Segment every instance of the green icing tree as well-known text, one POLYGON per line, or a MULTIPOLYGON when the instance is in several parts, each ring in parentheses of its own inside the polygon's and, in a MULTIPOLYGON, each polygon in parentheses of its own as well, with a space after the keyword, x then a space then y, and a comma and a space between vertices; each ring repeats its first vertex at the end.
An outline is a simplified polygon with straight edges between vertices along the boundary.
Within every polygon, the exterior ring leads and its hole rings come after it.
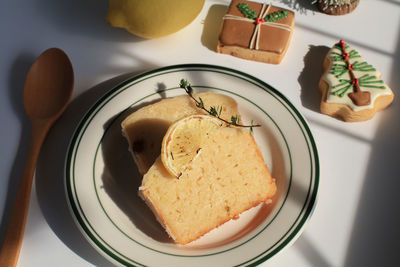
POLYGON ((357 58, 361 58, 360 54, 354 49, 348 51, 350 47, 346 45, 342 39, 336 46, 341 52, 332 52, 334 62, 332 65, 331 72, 335 77, 339 79, 339 83, 333 86, 332 94, 343 98, 349 90, 354 89, 348 95, 353 102, 355 104, 359 106, 368 105, 370 101, 370 92, 360 90, 364 88, 385 89, 384 82, 377 77, 368 73, 377 70, 375 68, 364 61, 356 61, 357 58), (355 71, 360 72, 367 72, 360 77, 356 77, 355 71), (341 78, 348 73, 351 79, 341 78), (356 60, 352 63, 350 63, 350 59, 356 60))
MULTIPOLYGON (((264 18, 261 18, 266 22, 273 22, 281 20, 285 18, 289 15, 287 11, 283 10, 279 10, 266 15, 264 18)), ((239 3, 237 6, 240 11, 246 18, 253 19, 257 19, 258 16, 256 12, 253 10, 251 8, 247 3, 239 3)))

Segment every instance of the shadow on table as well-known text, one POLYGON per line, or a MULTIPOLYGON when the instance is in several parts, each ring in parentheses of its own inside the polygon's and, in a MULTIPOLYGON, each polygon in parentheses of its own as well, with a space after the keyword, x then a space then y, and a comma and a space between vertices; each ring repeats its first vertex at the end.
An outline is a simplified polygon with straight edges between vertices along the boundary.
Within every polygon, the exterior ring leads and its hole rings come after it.
POLYGON ((111 40, 114 42, 138 42, 146 40, 131 34, 124 29, 113 27, 107 23, 106 18, 108 7, 108 1, 86 0, 87 1, 71 0, 61 0, 57 1, 45 0, 35 0, 35 6, 43 19, 48 20, 50 25, 54 25, 61 32, 73 35, 80 35, 91 38, 111 40))
POLYGON ((322 67, 324 59, 330 48, 325 46, 318 46, 310 45, 309 50, 303 59, 304 63, 303 69, 298 78, 298 81, 301 87, 301 101, 303 106, 315 112, 319 112, 319 108, 321 99, 321 95, 318 90, 318 85, 320 78, 322 75, 322 67))
POLYGON ((323 255, 319 248, 315 246, 315 245, 310 239, 307 235, 306 233, 303 233, 296 242, 296 246, 298 249, 305 257, 311 264, 312 262, 311 266, 318 267, 333 267, 327 260, 323 255))
POLYGON ((76 225, 70 213, 65 195, 64 182, 64 163, 69 143, 74 131, 80 120, 91 106, 103 95, 124 80, 137 73, 136 72, 122 75, 104 82, 88 90, 73 100, 64 114, 51 130, 44 144, 37 167, 36 174, 36 188, 40 207, 48 224, 61 241, 75 253, 84 259, 96 266, 114 266, 106 260, 88 243, 76 225))
POLYGON ((217 48, 217 44, 219 37, 220 32, 222 25, 223 17, 226 13, 228 9, 228 5, 220 5, 212 5, 209 9, 206 17, 204 21, 203 32, 202 30, 201 41, 202 45, 215 52, 216 52, 217 48))
POLYGON ((35 60, 34 56, 30 54, 21 54, 16 59, 11 67, 8 83, 9 92, 8 92, 11 105, 16 115, 21 121, 21 134, 18 148, 10 174, 5 203, 3 215, 0 224, 0 243, 3 240, 8 222, 9 217, 11 213, 17 192, 18 182, 22 173, 22 169, 24 168, 24 164, 28 151, 30 136, 30 128, 31 128, 29 120, 24 110, 23 103, 23 89, 26 76, 31 66, 35 60))
MULTIPOLYGON (((392 68, 392 73, 387 75, 383 74, 383 79, 392 89, 395 95, 395 99, 391 106, 380 113, 380 122, 376 131, 376 135, 371 144, 371 149, 369 162, 365 177, 357 212, 353 226, 353 230, 350 239, 345 266, 398 266, 398 252, 400 249, 400 217, 399 206, 400 202, 399 191, 400 185, 399 162, 400 140, 400 108, 398 91, 400 84, 400 67, 396 61, 392 68)), ((400 59, 400 39, 398 39, 397 48, 395 54, 391 56, 394 59, 400 59)))
MULTIPOLYGON (((343 266, 397 266, 398 260, 397 254, 400 249, 400 214, 398 210, 400 181, 398 167, 399 163, 398 156, 400 149, 400 106, 396 94, 400 85, 400 66, 394 63, 391 74, 383 75, 383 80, 391 87, 395 94, 395 99, 392 105, 378 115, 379 124, 377 129, 375 138, 370 142, 371 148, 369 163, 366 170, 357 210, 351 233, 343 266)), ((304 58, 304 68, 298 79, 300 85, 302 89, 301 98, 303 106, 318 113, 320 97, 317 91, 318 81, 322 73, 322 65, 323 59, 329 48, 322 46, 311 46, 304 58)), ((329 266, 329 262, 324 258, 322 253, 305 236, 301 236, 295 246, 302 252, 313 266, 329 266)), ((356 40, 348 40, 355 46, 370 50, 385 56, 395 59, 400 58, 400 40, 398 40, 396 53, 392 54, 378 47, 374 47, 361 43, 356 40)), ((317 32, 323 35, 335 38, 340 37, 322 32, 317 32)), ((296 25, 307 30, 314 31, 316 30, 300 25, 296 25)), ((341 218, 332 218, 338 220, 341 218)), ((338 131, 332 128, 331 130, 338 131)))

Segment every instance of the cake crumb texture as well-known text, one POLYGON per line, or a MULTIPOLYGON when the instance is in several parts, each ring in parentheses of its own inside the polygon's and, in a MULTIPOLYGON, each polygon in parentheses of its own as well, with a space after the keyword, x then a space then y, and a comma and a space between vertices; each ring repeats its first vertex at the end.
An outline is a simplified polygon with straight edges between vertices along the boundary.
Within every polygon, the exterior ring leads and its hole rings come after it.
POLYGON ((222 127, 208 135, 208 139, 199 154, 182 174, 179 179, 169 174, 158 157, 156 161, 144 176, 139 194, 152 209, 158 219, 173 239, 180 244, 185 244, 195 240, 216 227, 231 219, 237 218, 239 214, 261 203, 267 201, 275 194, 276 188, 275 182, 263 160, 261 153, 248 129, 241 129, 229 127, 222 127))

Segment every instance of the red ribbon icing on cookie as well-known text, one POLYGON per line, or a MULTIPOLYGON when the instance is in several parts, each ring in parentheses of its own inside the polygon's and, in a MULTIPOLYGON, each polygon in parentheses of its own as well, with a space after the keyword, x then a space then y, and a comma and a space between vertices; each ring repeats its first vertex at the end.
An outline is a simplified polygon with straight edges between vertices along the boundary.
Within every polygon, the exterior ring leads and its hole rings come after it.
POLYGON ((265 19, 263 18, 256 18, 255 21, 256 26, 257 25, 265 22, 265 19))
POLYGON ((351 84, 354 85, 354 84, 359 85, 359 79, 358 78, 354 78, 356 79, 352 80, 351 84))
POLYGON ((344 40, 340 40, 339 42, 342 47, 344 48, 345 47, 345 43, 344 40))

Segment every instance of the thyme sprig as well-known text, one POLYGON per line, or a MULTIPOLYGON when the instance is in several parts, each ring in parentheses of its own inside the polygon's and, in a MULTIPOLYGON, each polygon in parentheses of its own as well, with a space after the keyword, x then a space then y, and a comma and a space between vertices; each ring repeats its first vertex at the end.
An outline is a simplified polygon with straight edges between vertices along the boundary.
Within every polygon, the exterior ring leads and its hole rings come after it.
POLYGON ((258 124, 254 124, 254 122, 252 119, 250 125, 241 124, 241 119, 240 115, 232 115, 231 117, 231 121, 226 120, 221 117, 221 115, 223 107, 221 106, 211 106, 209 110, 205 107, 203 99, 200 96, 197 100, 193 95, 193 89, 188 81, 184 79, 181 79, 180 84, 179 84, 181 89, 182 87, 188 95, 195 101, 197 107, 203 110, 210 115, 215 117, 217 118, 229 126, 233 126, 245 128, 249 128, 251 133, 253 133, 253 128, 255 127, 259 127, 262 125, 258 124))

